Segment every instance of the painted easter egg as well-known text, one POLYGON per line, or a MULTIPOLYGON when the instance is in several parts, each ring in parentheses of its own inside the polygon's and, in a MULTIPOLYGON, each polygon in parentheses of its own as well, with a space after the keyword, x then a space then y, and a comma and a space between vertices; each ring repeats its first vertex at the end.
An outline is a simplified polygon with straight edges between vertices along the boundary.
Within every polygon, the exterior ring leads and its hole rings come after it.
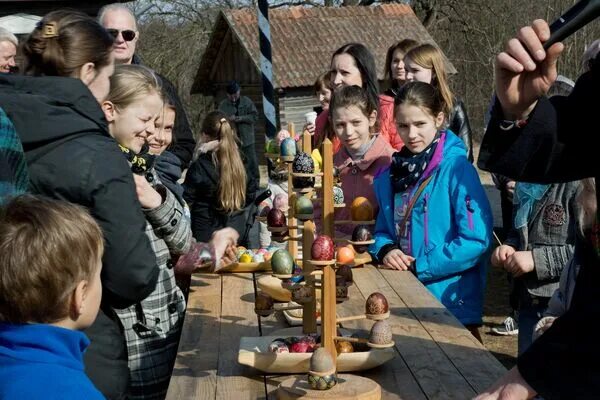
MULTIPOLYGON (((372 235, 370 229, 365 225, 359 225, 354 228, 352 235, 352 242, 364 242, 372 240, 372 235)), ((357 253, 363 253, 368 251, 368 245, 354 245, 354 248, 357 253)))
POLYGON ((320 348, 315 350, 310 360, 310 371, 321 373, 325 373, 334 369, 335 366, 331 354, 324 348, 320 348))
POLYGON ((282 211, 286 210, 288 206, 288 195, 285 193, 279 193, 274 197, 273 202, 273 207, 282 211))
POLYGON ((354 260, 354 252, 349 246, 338 247, 336 254, 336 259, 337 263, 344 265, 352 264, 354 260))
POLYGON ((333 196, 334 204, 343 204, 345 200, 344 195, 344 193, 341 187, 337 186, 333 186, 333 196))
POLYGON ((357 197, 352 202, 350 210, 353 221, 369 221, 373 220, 374 216, 374 211, 373 207, 367 198, 363 197, 357 197))
POLYGON ((289 353, 289 349, 287 345, 283 342, 278 340, 275 340, 269 344, 268 351, 274 353, 289 353))
POLYGON ((383 345, 390 344, 392 341, 392 331, 390 326, 388 320, 380 320, 373 325, 371 329, 369 338, 369 342, 374 344, 383 345))
POLYGON ((313 289, 308 286, 300 286, 300 287, 293 290, 291 294, 292 296, 292 300, 300 304, 304 304, 310 301, 313 297, 313 289))
POLYGON ((311 255, 313 260, 322 261, 326 261, 334 259, 334 244, 332 239, 328 236, 324 235, 319 235, 315 240, 312 245, 311 251, 311 255))
POLYGON ((255 301, 255 310, 271 310, 273 306, 274 302, 272 297, 265 293, 260 293, 256 296, 255 301))
POLYGON ((295 206, 295 212, 297 215, 300 214, 312 214, 313 212, 313 206, 312 201, 308 198, 304 196, 300 196, 296 201, 295 206))
POLYGON ((280 155, 283 157, 294 157, 296 154, 296 143, 293 138, 288 137, 288 138, 283 139, 283 140, 280 145, 280 155))
POLYGON ((336 298, 339 299, 346 299, 348 296, 348 288, 345 284, 345 281, 342 285, 336 286, 336 298))
POLYGON ((252 258, 252 262, 259 263, 261 263, 265 261, 264 256, 264 254, 258 253, 256 253, 252 258))
POLYGON ((354 348, 352 344, 348 341, 341 340, 336 342, 336 350, 338 355, 344 353, 350 353, 354 352, 354 348))
MULTIPOLYGON (((314 162, 311 156, 305 152, 301 152, 295 155, 292 167, 293 172, 298 173, 314 173, 314 162)), ((310 187, 314 185, 314 177, 293 177, 293 186, 296 188, 305 188, 310 187)))
POLYGON ((274 274, 283 275, 290 275, 293 273, 294 263, 292 257, 288 251, 283 249, 279 249, 273 254, 271 258, 271 267, 274 274))
POLYGON ((290 138, 291 136, 290 132, 287 130, 285 129, 283 129, 279 131, 274 139, 274 142, 279 146, 286 138, 290 138))
POLYGON ((337 383, 337 376, 335 373, 329 374, 325 376, 316 375, 309 372, 307 378, 307 380, 313 390, 328 390, 334 387, 337 383))
POLYGON ((243 253, 239 259, 239 262, 242 263, 248 263, 252 262, 253 257, 249 254, 248 253, 243 253))
POLYGON ((274 209, 270 210, 267 216, 267 225, 271 227, 283 227, 287 226, 287 222, 284 212, 276 208, 272 208, 274 209))
POLYGON ((374 315, 388 313, 389 309, 388 301, 384 295, 378 292, 374 292, 367 298, 366 303, 366 314, 374 315))
POLYGON ((305 353, 313 351, 309 343, 301 341, 299 341, 295 343, 290 347, 290 352, 295 353, 305 353))

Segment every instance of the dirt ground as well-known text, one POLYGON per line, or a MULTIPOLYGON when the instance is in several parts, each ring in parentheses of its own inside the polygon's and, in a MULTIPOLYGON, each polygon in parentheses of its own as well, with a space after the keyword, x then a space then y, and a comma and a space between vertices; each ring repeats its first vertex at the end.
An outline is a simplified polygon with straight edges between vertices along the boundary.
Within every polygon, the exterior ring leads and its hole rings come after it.
MULTIPOLYGON (((484 306, 484 325, 481 329, 482 338, 485 346, 505 367, 511 368, 516 364, 517 348, 517 336, 496 336, 491 333, 491 328, 502 323, 511 310, 508 304, 509 288, 506 273, 489 265, 486 294, 484 306)), ((491 205, 494 217, 494 222, 496 227, 501 227, 502 221, 501 216, 499 192, 494 186, 490 174, 486 172, 479 171, 481 181, 485 188, 491 205)), ((478 153, 478 147, 474 150, 478 153)))

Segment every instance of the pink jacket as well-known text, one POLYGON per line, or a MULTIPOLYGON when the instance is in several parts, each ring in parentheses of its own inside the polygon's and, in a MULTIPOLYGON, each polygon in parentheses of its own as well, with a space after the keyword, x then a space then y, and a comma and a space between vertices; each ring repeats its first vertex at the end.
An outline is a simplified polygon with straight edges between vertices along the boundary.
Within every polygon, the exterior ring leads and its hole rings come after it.
POLYGON ((379 118, 381 135, 395 150, 399 151, 404 145, 397 131, 394 116, 394 99, 388 95, 381 94, 379 97, 379 118))
MULTIPOLYGON (((342 209, 336 209, 335 214, 335 220, 351 220, 350 207, 353 200, 358 197, 366 197, 370 202, 374 209, 376 218, 378 210, 378 204, 373 187, 373 179, 382 171, 389 167, 392 159, 392 155, 395 151, 380 134, 362 160, 354 164, 347 152, 343 149, 334 155, 334 166, 340 169, 340 176, 346 207, 342 209)), ((354 225, 340 225, 335 228, 346 234, 350 235, 354 229, 354 225)))

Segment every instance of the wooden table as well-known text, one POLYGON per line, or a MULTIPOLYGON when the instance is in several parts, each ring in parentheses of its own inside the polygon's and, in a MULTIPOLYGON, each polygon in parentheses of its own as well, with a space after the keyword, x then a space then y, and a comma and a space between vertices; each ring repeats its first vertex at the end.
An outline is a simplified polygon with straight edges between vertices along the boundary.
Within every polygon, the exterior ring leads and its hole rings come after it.
MULTIPOLYGON (((350 300, 338 305, 337 312, 340 317, 364 313, 365 298, 375 290, 387 296, 391 313, 389 320, 393 330, 397 357, 384 365, 361 374, 376 381, 381 385, 384 399, 467 399, 486 388, 505 372, 504 368, 427 290, 411 273, 377 269, 371 266, 353 270, 355 283, 349 290, 350 300)), ((288 327, 280 314, 261 319, 260 324, 254 312, 254 287, 252 273, 215 275, 199 274, 192 278, 187 314, 179 347, 179 351, 166 399, 272 399, 278 383, 289 376, 264 376, 258 371, 236 363, 240 337, 266 335, 275 330, 288 327)), ((362 320, 344 324, 345 328, 369 330, 373 322, 362 320)))

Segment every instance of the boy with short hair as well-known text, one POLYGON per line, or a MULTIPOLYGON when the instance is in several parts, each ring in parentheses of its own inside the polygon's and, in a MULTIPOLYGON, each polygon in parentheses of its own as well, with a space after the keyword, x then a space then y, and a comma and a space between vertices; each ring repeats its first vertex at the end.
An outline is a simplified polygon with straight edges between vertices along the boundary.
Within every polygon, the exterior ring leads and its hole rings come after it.
POLYGON ((102 232, 95 221, 84 208, 70 203, 28 195, 13 198, 0 211, 0 398, 89 399, 104 399, 84 373, 83 354, 90 342, 81 331, 92 324, 98 314, 102 291, 100 279, 101 261, 104 247, 102 232))

